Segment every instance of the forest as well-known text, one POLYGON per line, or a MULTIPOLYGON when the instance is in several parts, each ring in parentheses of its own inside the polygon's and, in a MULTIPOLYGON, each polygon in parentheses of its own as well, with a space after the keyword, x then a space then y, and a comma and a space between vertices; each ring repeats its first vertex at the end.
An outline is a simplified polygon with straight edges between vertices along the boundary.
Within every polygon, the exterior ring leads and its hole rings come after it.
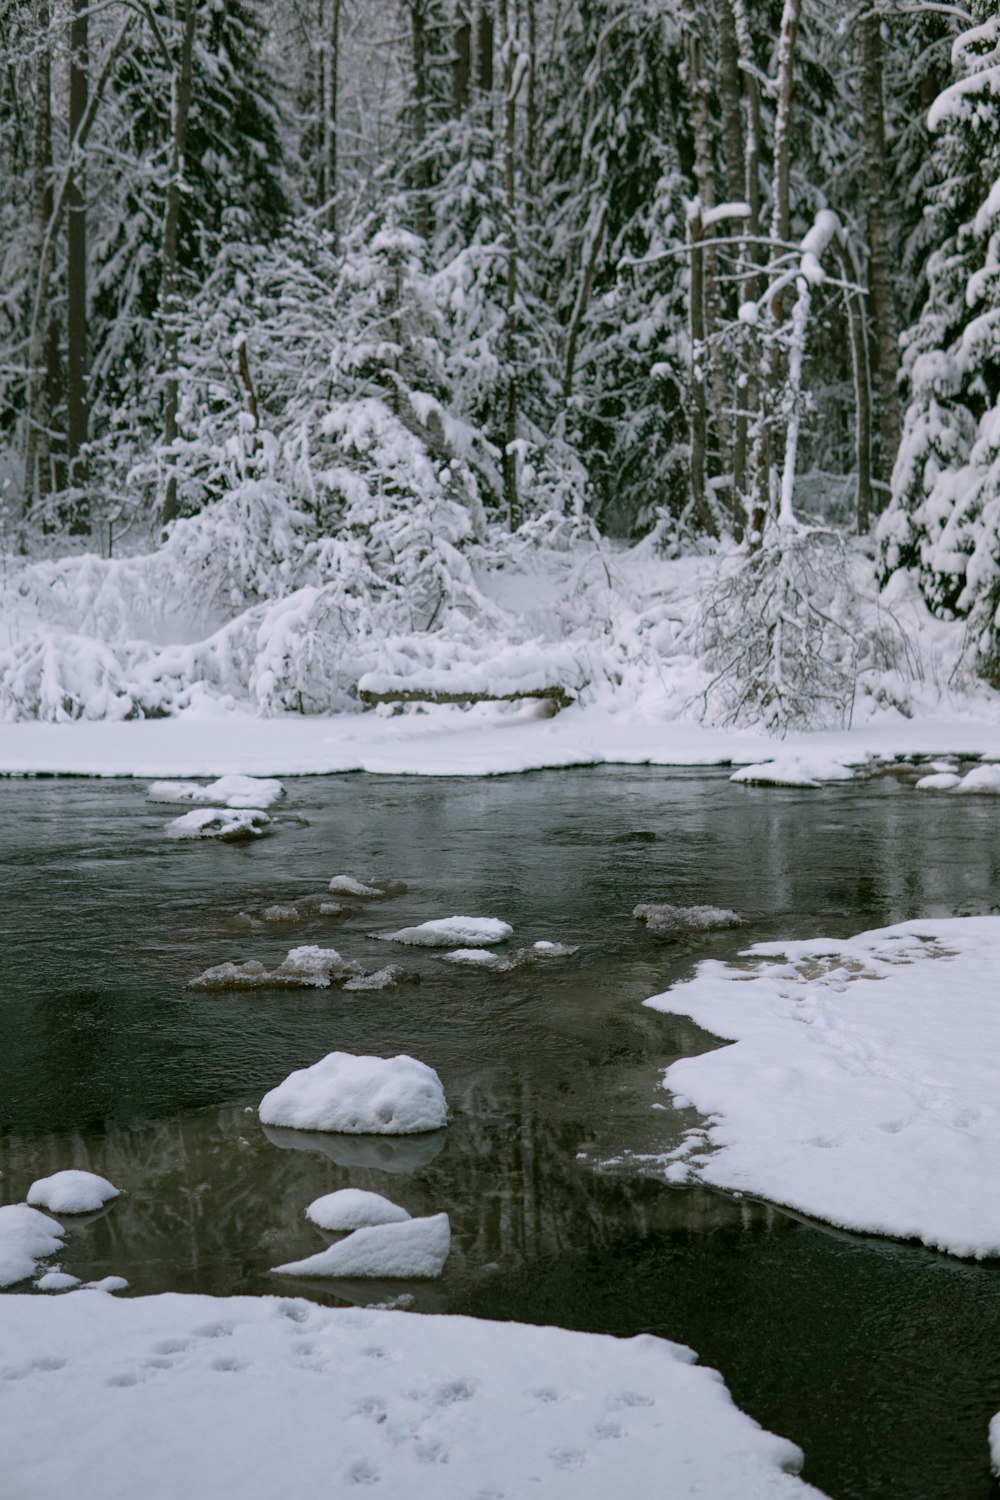
POLYGON ((261 0, 2 0, 0 29, 0 716, 57 719, 171 716, 207 698, 305 714, 357 708, 359 681, 474 684, 542 682, 580 696, 625 693, 671 658, 698 663, 683 711, 769 730, 850 722, 859 702, 912 715, 914 683, 981 694, 1000 683, 1000 431, 997 288, 1000 211, 1000 23, 990 4, 899 0, 261 0), (950 644, 932 671, 923 639, 950 644))

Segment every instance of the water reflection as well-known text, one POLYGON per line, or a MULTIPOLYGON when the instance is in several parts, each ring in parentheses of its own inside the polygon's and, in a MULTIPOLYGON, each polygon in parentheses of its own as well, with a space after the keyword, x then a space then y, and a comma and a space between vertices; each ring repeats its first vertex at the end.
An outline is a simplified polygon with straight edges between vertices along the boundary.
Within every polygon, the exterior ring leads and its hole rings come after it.
POLYGON ((342 1167, 405 1174, 415 1172, 433 1161, 443 1148, 448 1133, 444 1130, 401 1136, 356 1136, 299 1130, 262 1124, 261 1129, 269 1142, 281 1149, 317 1153, 342 1167))

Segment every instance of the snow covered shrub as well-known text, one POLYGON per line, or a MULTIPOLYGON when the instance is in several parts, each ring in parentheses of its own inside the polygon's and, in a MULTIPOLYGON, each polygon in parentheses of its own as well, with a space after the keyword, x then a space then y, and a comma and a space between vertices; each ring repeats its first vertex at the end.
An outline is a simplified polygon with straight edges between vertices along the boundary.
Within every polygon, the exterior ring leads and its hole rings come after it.
POLYGON ((793 729, 846 725, 850 721, 858 666, 857 609, 850 582, 850 570, 843 540, 833 532, 783 528, 780 535, 752 554, 730 554, 721 558, 715 584, 702 610, 701 644, 713 677, 704 693, 705 711, 714 721, 729 725, 759 725, 780 736, 793 729))

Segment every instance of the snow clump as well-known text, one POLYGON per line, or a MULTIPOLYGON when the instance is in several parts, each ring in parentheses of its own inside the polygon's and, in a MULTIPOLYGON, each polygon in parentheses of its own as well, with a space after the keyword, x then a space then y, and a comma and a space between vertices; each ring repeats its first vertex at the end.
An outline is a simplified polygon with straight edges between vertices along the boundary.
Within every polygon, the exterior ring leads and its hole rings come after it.
POLYGON ((66 1291, 80 1285, 80 1278, 60 1271, 52 1271, 42 1275, 34 1284, 37 1290, 47 1292, 66 1291))
POLYGON ((347 874, 339 874, 331 878, 328 887, 329 892, 336 895, 343 895, 363 899, 376 899, 403 894, 407 887, 400 882, 378 883, 371 881, 361 881, 347 874))
POLYGON ((306 1217, 320 1228, 331 1232, 350 1231, 363 1227, 407 1221, 411 1218, 408 1211, 377 1193, 349 1188, 330 1193, 314 1200, 305 1210, 306 1217))
POLYGON ((705 931, 741 926, 744 920, 736 911, 705 905, 682 907, 668 904, 640 903, 633 909, 632 916, 645 923, 649 932, 666 935, 677 935, 684 932, 705 931))
POLYGON ((419 983, 419 975, 406 971, 400 965, 390 964, 367 974, 359 974, 347 980, 343 986, 344 991, 357 992, 373 992, 392 988, 402 982, 419 983))
POLYGON ((345 1239, 310 1257, 273 1268, 275 1274, 303 1276, 376 1278, 437 1278, 441 1273, 450 1249, 451 1238, 449 1217, 445 1212, 427 1218, 409 1219, 405 1222, 386 1222, 356 1230, 345 1239))
POLYGON ((194 810, 183 815, 167 825, 166 834, 174 839, 212 838, 224 841, 234 841, 262 836, 271 820, 263 811, 246 809, 206 808, 194 810))
POLYGON ((118 1197, 121 1191, 102 1176, 86 1171, 70 1169, 61 1171, 33 1183, 29 1189, 26 1200, 29 1205, 60 1214, 76 1214, 97 1212, 108 1202, 118 1197))
POLYGON ((24 1204, 0 1207, 0 1288, 12 1285, 34 1275, 37 1262, 63 1249, 63 1229, 57 1222, 34 1208, 24 1204))
POLYGON ((958 794, 973 793, 1000 794, 1000 765, 988 763, 976 766, 965 775, 955 789, 958 794))
POLYGON ((444 961, 455 964, 481 968, 508 968, 509 964, 502 959, 499 955, 489 949, 483 948, 458 948, 443 955, 444 961))
POLYGON ((853 779, 855 772, 832 757, 814 754, 810 755, 789 752, 778 755, 768 762, 741 767, 730 778, 731 782, 749 784, 816 788, 825 782, 853 779))
POLYGON ((374 938, 416 946, 450 948, 454 945, 473 947, 490 946, 504 942, 512 935, 513 929, 511 925, 498 919, 461 916, 431 920, 418 925, 402 928, 394 932, 371 934, 374 938))
POLYGON ((321 948, 315 945, 304 945, 291 950, 276 970, 270 971, 258 960, 250 960, 240 963, 230 961, 211 967, 188 982, 188 989, 204 992, 246 991, 267 988, 328 988, 334 979, 357 976, 362 972, 358 963, 343 959, 338 950, 321 948))
POLYGON ((298 1129, 355 1134, 406 1134, 436 1130, 447 1122, 447 1104, 440 1078, 432 1068, 405 1054, 387 1059, 335 1051, 310 1067, 295 1071, 262 1099, 258 1112, 261 1123, 298 1129))
POLYGON ((152 782, 146 794, 150 800, 172 803, 196 802, 236 809, 267 809, 285 795, 284 785, 278 780, 271 778, 257 778, 246 775, 227 775, 207 785, 192 781, 161 780, 152 782))
POLYGON ((928 790, 951 791, 960 785, 962 779, 956 772, 936 772, 927 775, 918 780, 915 784, 916 790, 928 790))

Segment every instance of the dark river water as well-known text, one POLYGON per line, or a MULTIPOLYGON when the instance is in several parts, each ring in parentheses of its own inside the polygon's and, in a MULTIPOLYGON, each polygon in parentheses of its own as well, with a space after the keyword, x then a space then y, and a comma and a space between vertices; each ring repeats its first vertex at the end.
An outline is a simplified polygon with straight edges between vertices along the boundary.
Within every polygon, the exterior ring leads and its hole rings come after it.
POLYGON ((1000 1407, 1000 1265, 966 1263, 907 1245, 839 1233, 760 1204, 661 1181, 653 1157, 691 1120, 661 1107, 660 1070, 679 1054, 716 1045, 689 1022, 641 1008, 703 956, 728 957, 749 940, 846 934, 912 917, 997 911, 1000 900, 1000 800, 917 795, 906 774, 806 791, 733 787, 723 773, 600 768, 481 780, 343 776, 291 779, 271 837, 246 845, 169 841, 163 827, 180 809, 148 803, 142 781, 0 780, 0 1202, 20 1202, 33 1178, 73 1165, 99 1171, 127 1191, 105 1214, 71 1227, 61 1267, 79 1276, 125 1275, 133 1292, 296 1293, 329 1303, 402 1298, 404 1306, 626 1334, 647 1330, 688 1344, 722 1372, 738 1405, 806 1450, 805 1476, 837 1500, 985 1500, 1000 1493, 988 1474, 987 1421, 1000 1407), (254 1108, 267 1088, 333 1050, 416 1055, 441 1073, 454 1118, 443 1133, 406 1140, 327 1138, 261 1128, 254 1108), (302 1218, 312 1198, 346 1185, 381 1191, 417 1214, 449 1212, 454 1250, 438 1283, 305 1283, 272 1276, 271 1266, 321 1250, 325 1238, 302 1218), (400 960, 422 980, 379 993, 305 990, 208 995, 186 990, 187 980, 221 960, 259 958, 270 967, 303 942, 332 946, 369 968, 400 960), (574 957, 492 974, 456 968, 428 950, 395 949, 368 934, 453 913, 502 917, 515 925, 514 946, 545 939, 579 946, 574 957), (336 917, 304 914, 297 923, 260 924, 265 908, 318 896, 337 872, 407 882, 407 894, 336 917), (643 900, 735 907, 745 928, 673 942, 649 934, 629 913, 643 900))

